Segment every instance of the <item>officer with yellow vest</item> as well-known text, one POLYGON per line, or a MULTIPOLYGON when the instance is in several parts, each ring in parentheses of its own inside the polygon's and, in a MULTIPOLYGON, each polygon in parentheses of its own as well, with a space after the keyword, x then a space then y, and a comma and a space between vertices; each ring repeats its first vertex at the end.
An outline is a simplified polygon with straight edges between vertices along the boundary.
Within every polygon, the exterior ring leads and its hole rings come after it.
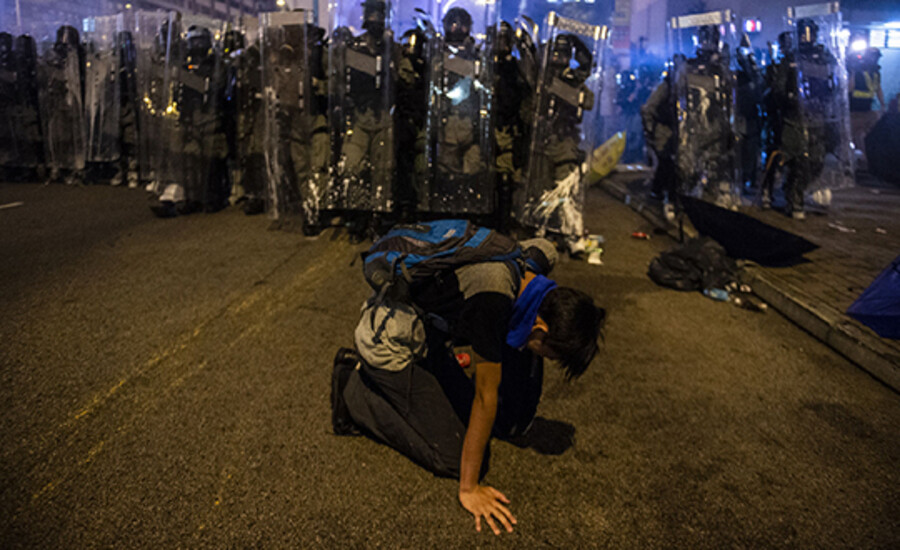
POLYGON ((886 105, 881 85, 880 67, 878 63, 881 54, 878 48, 871 47, 859 58, 857 62, 850 65, 850 102, 852 137, 857 149, 861 151, 865 151, 865 137, 878 121, 886 105), (873 110, 873 102, 876 98, 878 102, 878 110, 873 110))

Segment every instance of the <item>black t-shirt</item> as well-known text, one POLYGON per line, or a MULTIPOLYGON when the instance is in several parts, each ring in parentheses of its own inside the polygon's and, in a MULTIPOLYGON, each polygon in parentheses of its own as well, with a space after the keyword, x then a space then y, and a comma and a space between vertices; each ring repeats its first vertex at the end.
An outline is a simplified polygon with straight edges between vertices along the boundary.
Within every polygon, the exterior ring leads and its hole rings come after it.
POLYGON ((508 333, 514 302, 518 294, 520 279, 515 267, 503 262, 487 262, 465 266, 451 272, 443 273, 415 286, 411 290, 414 302, 426 312, 434 314, 447 322, 450 337, 456 346, 470 345, 476 353, 487 361, 500 362, 508 333))

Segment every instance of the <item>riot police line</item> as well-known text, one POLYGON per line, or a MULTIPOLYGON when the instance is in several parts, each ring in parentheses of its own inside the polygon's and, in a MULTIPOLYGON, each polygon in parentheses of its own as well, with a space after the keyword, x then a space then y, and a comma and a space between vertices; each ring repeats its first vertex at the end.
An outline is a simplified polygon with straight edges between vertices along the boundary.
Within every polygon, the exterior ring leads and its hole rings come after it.
POLYGON ((777 44, 769 44, 768 63, 764 68, 746 34, 737 35, 734 15, 728 10, 673 17, 669 23, 669 41, 673 54, 663 78, 640 110, 647 144, 657 162, 651 193, 661 200, 666 218, 674 220, 680 196, 695 196, 732 210, 755 202, 765 210, 773 206, 778 181, 782 181, 783 211, 795 220, 804 220, 809 206, 825 210, 830 204, 833 190, 853 184, 853 158, 850 134, 849 99, 840 7, 837 2, 788 8, 782 33, 777 44))
POLYGON ((511 24, 499 21, 496 3, 473 0, 453 3, 364 0, 336 4, 331 30, 317 27, 305 11, 265 13, 228 22, 168 11, 141 11, 84 19, 81 32, 66 24, 46 39, 0 34, 4 136, 0 162, 4 180, 39 180, 74 183, 103 181, 148 189, 153 194, 152 210, 161 217, 216 211, 236 202, 248 213, 266 212, 280 227, 314 234, 337 214, 364 228, 382 221, 410 220, 431 216, 470 216, 488 225, 506 226, 512 221, 538 232, 576 240, 583 234, 582 211, 585 162, 593 146, 593 119, 599 95, 608 30, 551 14, 540 25, 525 17, 511 24))

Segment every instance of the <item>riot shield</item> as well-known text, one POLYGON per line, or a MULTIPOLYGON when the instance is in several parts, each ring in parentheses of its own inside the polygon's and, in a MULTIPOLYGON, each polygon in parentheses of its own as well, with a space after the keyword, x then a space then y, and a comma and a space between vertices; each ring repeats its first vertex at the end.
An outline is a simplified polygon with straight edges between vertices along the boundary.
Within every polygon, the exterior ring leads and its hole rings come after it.
POLYGON ((124 31, 124 18, 120 15, 92 17, 83 20, 84 33, 83 37, 86 57, 84 94, 87 154, 87 162, 114 162, 120 158, 120 127, 121 89, 119 80, 120 58, 121 50, 117 47, 119 34, 124 31))
POLYGON ((78 32, 74 27, 64 25, 58 28, 55 42, 47 44, 38 68, 38 76, 40 96, 40 105, 47 164, 50 171, 50 181, 78 182, 82 179, 86 155, 83 98, 84 70, 84 53, 78 32))
POLYGON ((674 17, 669 22, 669 41, 673 54, 673 89, 677 121, 675 161, 681 193, 703 198, 725 208, 736 209, 740 202, 740 187, 736 170, 736 139, 733 124, 734 106, 734 76, 731 69, 731 59, 735 44, 731 11, 727 10, 674 17))
POLYGON ((135 39, 135 23, 133 14, 125 19, 124 29, 117 34, 116 45, 119 55, 118 79, 119 89, 119 132, 120 164, 119 173, 114 183, 121 182, 123 177, 127 179, 128 187, 133 188, 138 187, 140 180, 139 173, 140 119, 139 121, 140 99, 138 91, 137 56, 137 45, 135 39))
POLYGON ((497 211, 499 228, 506 229, 513 216, 512 205, 512 192, 523 185, 523 174, 527 169, 533 122, 534 98, 539 68, 539 54, 536 43, 540 36, 533 36, 534 26, 518 20, 514 27, 504 21, 499 24, 495 45, 493 115, 497 185, 497 211))
POLYGON ((138 138, 139 169, 141 181, 151 193, 160 194, 164 188, 161 177, 169 160, 170 145, 174 137, 175 85, 177 81, 178 65, 176 61, 180 51, 180 16, 177 12, 163 11, 138 11, 135 15, 134 39, 136 48, 136 86, 139 99, 138 124, 140 131, 138 138))
POLYGON ((14 158, 10 159, 10 165, 20 169, 20 177, 33 178, 39 174, 34 173, 43 167, 45 154, 40 113, 38 70, 38 55, 34 38, 28 35, 20 35, 14 41, 14 66, 15 76, 12 91, 14 95, 10 110, 5 112, 11 115, 8 121, 12 141, 10 145, 14 151, 14 158))
POLYGON ((523 225, 536 229, 539 234, 549 231, 577 241, 583 234, 583 211, 586 164, 594 144, 594 129, 592 124, 584 122, 598 107, 603 62, 602 53, 609 38, 609 29, 604 26, 593 26, 559 16, 552 11, 545 21, 543 55, 538 79, 533 115, 534 122, 525 184, 516 197, 518 216, 523 225))
POLYGON ((280 227, 288 229, 307 229, 317 225, 321 191, 315 184, 312 163, 312 97, 313 91, 307 33, 308 11, 264 13, 260 17, 261 35, 262 77, 265 107, 265 152, 268 180, 267 211, 280 227))
POLYGON ((463 214, 468 213, 486 214, 494 211, 497 203, 493 141, 491 130, 492 99, 494 82, 493 41, 498 18, 495 2, 463 1, 451 3, 433 2, 431 13, 435 16, 436 35, 430 43, 430 57, 431 67, 428 112, 426 154, 430 168, 419 203, 422 211, 463 214))
POLYGON ((0 32, 0 168, 12 167, 17 155, 18 143, 14 128, 16 104, 16 92, 17 74, 13 46, 14 42, 13 37, 10 33, 0 32))
POLYGON ((332 12, 333 24, 329 46, 329 104, 331 147, 333 155, 327 202, 330 208, 348 211, 387 212, 392 211, 396 153, 396 145, 393 112, 395 104, 396 56, 391 1, 365 0, 361 5, 352 0, 338 3, 332 12))
POLYGON ((174 100, 171 112, 166 112, 166 146, 171 147, 161 170, 162 193, 159 197, 160 205, 153 210, 159 215, 167 217, 176 214, 171 210, 174 205, 179 213, 185 214, 202 210, 210 212, 223 208, 228 200, 226 156, 227 152, 222 107, 225 80, 221 60, 221 41, 227 30, 223 22, 196 15, 184 15, 181 20, 178 56, 174 100))
POLYGON ((844 53, 847 46, 842 43, 842 18, 838 1, 819 4, 789 8, 786 24, 793 37, 793 50, 788 54, 796 67, 797 113, 785 118, 782 148, 787 166, 786 197, 794 209, 802 211, 802 196, 806 196, 806 202, 828 207, 831 200, 831 190, 853 185, 848 84, 844 53))
POLYGON ((258 19, 245 16, 242 20, 242 29, 244 37, 244 47, 238 54, 232 85, 236 91, 238 104, 236 145, 237 153, 233 168, 234 174, 234 185, 232 191, 232 202, 242 202, 244 211, 249 214, 261 213, 265 207, 266 186, 265 145, 266 141, 265 126, 265 109, 262 80, 259 23, 258 19))

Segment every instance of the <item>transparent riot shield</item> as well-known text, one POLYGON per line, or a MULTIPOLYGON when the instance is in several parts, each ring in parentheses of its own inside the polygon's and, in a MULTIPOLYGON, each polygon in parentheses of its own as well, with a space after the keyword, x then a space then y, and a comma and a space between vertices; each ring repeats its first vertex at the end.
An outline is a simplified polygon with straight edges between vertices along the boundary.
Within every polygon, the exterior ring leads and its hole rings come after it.
POLYGON ((327 201, 330 208, 347 211, 388 212, 393 209, 393 199, 396 153, 394 120, 395 88, 397 74, 395 34, 390 1, 366 0, 360 4, 353 0, 338 3, 332 11, 333 25, 329 46, 329 105, 332 164, 327 201))
POLYGON ((736 172, 736 138, 733 124, 735 107, 734 102, 734 77, 731 67, 732 53, 735 48, 733 17, 729 10, 673 17, 669 23, 669 43, 673 58, 673 93, 677 118, 675 162, 681 193, 699 197, 723 207, 736 209, 740 202, 741 191, 736 172))
POLYGON ((38 79, 40 87, 40 105, 47 164, 50 171, 50 181, 79 182, 83 176, 86 150, 83 100, 84 62, 85 57, 78 32, 73 26, 63 25, 58 28, 55 42, 47 44, 38 69, 38 79))
POLYGON ((431 12, 435 18, 436 36, 430 43, 430 59, 431 67, 428 112, 426 154, 429 164, 429 171, 419 203, 423 211, 462 214, 469 213, 485 214, 494 212, 497 203, 494 154, 491 126, 493 87, 493 42, 499 20, 495 3, 472 0, 454 2, 433 2, 431 12))
POLYGON ((134 39, 136 51, 136 87, 139 98, 138 123, 140 130, 138 138, 139 170, 141 182, 154 194, 161 194, 164 188, 161 178, 169 159, 170 144, 174 138, 175 100, 175 86, 177 82, 178 66, 177 60, 180 50, 180 14, 169 11, 138 11, 135 15, 134 39))
POLYGON ((227 167, 227 144, 224 122, 224 97, 225 79, 223 59, 223 40, 228 31, 228 25, 221 21, 197 16, 185 16, 183 23, 184 34, 182 64, 179 73, 179 92, 178 99, 179 153, 182 159, 178 181, 184 186, 189 207, 200 207, 209 212, 219 210, 227 205, 229 195, 227 167))
POLYGON ((29 35, 19 35, 14 42, 12 65, 6 65, 13 74, 6 73, 8 80, 4 84, 4 95, 12 93, 11 102, 0 107, 7 114, 5 134, 7 131, 10 141, 5 145, 13 152, 6 165, 17 169, 21 177, 32 179, 37 176, 36 172, 43 166, 45 150, 43 141, 40 111, 38 69, 38 57, 35 39, 29 35))
POLYGON ((267 212, 281 227, 287 229, 308 229, 317 225, 321 191, 315 184, 312 162, 312 99, 313 89, 307 35, 308 12, 296 11, 261 14, 261 31, 262 80, 264 92, 266 132, 265 153, 268 178, 267 212))
POLYGON ((796 67, 797 113, 786 115, 782 143, 786 171, 785 194, 790 209, 802 211, 802 196, 806 196, 806 202, 825 207, 831 203, 831 190, 853 185, 848 84, 844 53, 847 45, 842 43, 842 18, 838 1, 819 4, 789 8, 786 22, 788 29, 793 35, 793 50, 788 55, 796 67))
POLYGON ((533 124, 534 99, 540 66, 537 42, 540 38, 534 25, 520 19, 515 26, 504 21, 500 23, 494 44, 494 79, 492 123, 495 147, 498 204, 497 205, 498 224, 501 229, 506 229, 513 216, 512 203, 512 192, 522 186, 524 173, 527 169, 533 124))
POLYGON ((0 168, 12 167, 19 147, 16 133, 13 126, 15 122, 17 72, 13 48, 14 40, 12 34, 5 32, 0 32, 0 168))
POLYGON ((238 104, 236 138, 237 157, 234 163, 234 182, 232 192, 232 201, 241 203, 245 212, 249 214, 261 213, 265 209, 266 186, 266 167, 265 162, 266 124, 261 64, 259 22, 257 18, 245 16, 242 20, 242 30, 244 37, 244 46, 238 54, 233 86, 236 91, 238 104))
POLYGON ((162 172, 163 193, 159 196, 161 207, 157 214, 167 216, 172 215, 171 206, 175 205, 179 213, 191 213, 199 210, 216 211, 224 207, 229 197, 227 174, 227 145, 225 136, 222 106, 225 80, 222 68, 222 40, 227 30, 223 22, 196 15, 183 15, 180 23, 179 56, 174 64, 178 65, 173 107, 170 114, 167 108, 166 125, 166 146, 170 148, 162 172), (170 142, 168 133, 169 129, 172 133, 170 142))
POLYGON ((87 154, 87 162, 114 162, 120 158, 120 131, 121 85, 119 81, 121 50, 117 47, 119 34, 124 31, 124 19, 122 15, 92 17, 84 19, 83 24, 84 32, 83 39, 86 56, 84 94, 87 154))
POLYGON ((140 180, 139 174, 140 144, 140 123, 139 119, 140 105, 140 95, 138 91, 137 56, 137 44, 135 38, 135 21, 133 12, 129 12, 124 19, 123 29, 116 36, 116 47, 119 53, 118 79, 119 97, 119 138, 120 156, 119 173, 114 183, 122 182, 124 177, 130 188, 138 187, 140 180))
POLYGON ((516 198, 518 216, 522 224, 537 230, 539 234, 549 231, 577 241, 583 234, 583 210, 587 165, 594 146, 594 125, 585 122, 598 107, 603 62, 601 56, 609 37, 608 27, 589 25, 562 17, 551 11, 545 22, 543 57, 538 79, 533 115, 534 124, 525 183, 516 198))

